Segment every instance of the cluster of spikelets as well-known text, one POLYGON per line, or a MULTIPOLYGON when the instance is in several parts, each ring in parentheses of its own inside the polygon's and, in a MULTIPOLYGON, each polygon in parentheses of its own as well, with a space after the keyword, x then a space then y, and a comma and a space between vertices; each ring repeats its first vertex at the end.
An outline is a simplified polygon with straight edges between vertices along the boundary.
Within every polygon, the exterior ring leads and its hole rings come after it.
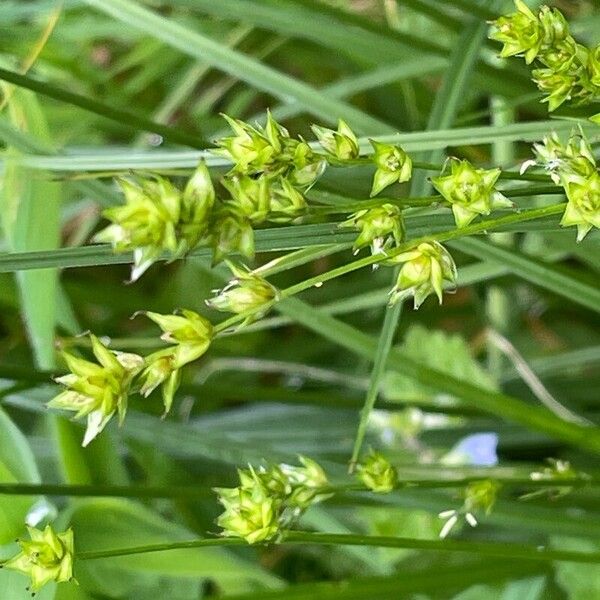
POLYGON ((208 320, 192 311, 183 310, 180 314, 166 315, 149 312, 145 314, 163 330, 162 339, 170 345, 145 357, 134 354, 110 350, 95 335, 90 335, 91 346, 96 362, 92 362, 64 352, 63 357, 70 371, 68 375, 55 379, 66 388, 48 403, 49 407, 75 412, 75 418, 87 418, 87 425, 82 446, 89 444, 104 428, 114 415, 118 415, 120 424, 125 419, 129 395, 136 392, 147 397, 153 390, 162 385, 163 400, 166 413, 170 410, 174 395, 179 385, 182 367, 203 355, 210 345, 214 330, 208 320))
MULTIPOLYGON (((96 362, 91 362, 67 352, 61 353, 70 373, 54 380, 66 388, 48 403, 48 407, 76 412, 75 418, 87 418, 87 425, 82 446, 87 446, 104 428, 116 414, 121 425, 126 414, 129 395, 137 393, 147 398, 156 388, 161 387, 165 415, 170 411, 175 394, 181 382, 182 368, 205 355, 216 333, 209 320, 194 311, 183 309, 174 314, 165 315, 153 312, 141 312, 162 329, 161 340, 169 345, 143 357, 136 354, 109 350, 96 335, 90 334, 89 339, 96 362)), ((235 278, 222 290, 205 302, 213 308, 246 316, 243 324, 261 316, 270 304, 278 299, 278 290, 261 277, 242 267, 229 263, 235 278)))
POLYGON ((29 588, 33 595, 48 583, 53 581, 58 583, 75 581, 73 577, 74 543, 73 530, 69 529, 63 533, 57 534, 49 524, 42 530, 32 527, 27 527, 30 540, 17 540, 20 550, 15 556, 2 563, 1 567, 22 573, 30 578, 31 584, 29 588))
POLYGON ((302 456, 298 458, 302 466, 283 464, 265 467, 242 469, 238 470, 240 485, 234 488, 216 488, 219 500, 225 510, 218 518, 217 523, 222 529, 222 536, 243 538, 250 544, 264 541, 275 540, 288 530, 309 507, 326 499, 332 495, 324 490, 329 483, 323 468, 315 461, 302 456))
MULTIPOLYGON (((533 70, 532 76, 539 88, 545 95, 544 101, 548 103, 549 110, 553 111, 567 101, 577 104, 589 104, 600 99, 600 44, 593 48, 589 48, 577 43, 570 33, 568 23, 559 10, 542 6, 537 14, 531 11, 522 0, 515 0, 517 11, 507 16, 503 16, 492 22, 493 29, 489 37, 502 43, 501 57, 524 56, 527 65, 536 60, 541 66, 533 70)), ((593 118, 600 119, 600 114, 593 118)))
POLYGON ((522 172, 532 166, 538 166, 547 171, 555 182, 563 187, 568 200, 561 222, 562 226, 576 226, 578 231, 576 240, 581 241, 593 227, 600 228, 600 172, 589 143, 581 130, 573 133, 566 144, 563 144, 555 133, 545 138, 542 143, 533 145, 535 159, 526 161, 522 166, 522 172))
MULTIPOLYGON (((251 259, 254 251, 254 227, 266 222, 295 222, 310 209, 305 194, 329 164, 338 167, 351 166, 360 162, 358 136, 341 120, 336 130, 313 126, 320 152, 301 138, 295 139, 268 113, 265 127, 255 126, 226 117, 234 135, 217 140, 215 152, 226 157, 234 165, 221 181, 221 187, 230 194, 225 200, 218 198, 207 167, 203 162, 182 190, 160 177, 134 182, 125 179, 122 183, 126 205, 108 209, 104 214, 113 223, 96 236, 97 241, 111 242, 116 252, 134 251, 133 279, 138 278, 152 263, 165 254, 172 259, 178 258, 199 244, 212 246, 216 263, 235 252, 251 259)), ((398 205, 383 201, 380 205, 357 211, 339 225, 358 231, 354 252, 369 246, 373 254, 381 255, 383 265, 402 265, 399 278, 390 295, 391 303, 413 295, 416 309, 428 295, 435 293, 441 302, 443 285, 455 285, 456 269, 450 255, 439 243, 432 241, 410 248, 406 242, 403 214, 398 205)), ((477 169, 468 162, 451 159, 433 183, 452 210, 458 227, 467 226, 477 215, 486 215, 495 209, 513 206, 496 188, 500 169, 477 169)), ((370 140, 374 151, 368 160, 375 166, 371 196, 376 196, 390 185, 409 181, 412 174, 412 160, 400 146, 370 140)), ((229 308, 229 300, 240 305, 249 300, 247 310, 261 312, 255 305, 255 298, 265 297, 267 305, 276 297, 274 290, 265 282, 261 294, 248 294, 248 288, 259 289, 253 274, 235 266, 234 291, 229 286, 218 299, 210 301, 211 306, 221 310, 229 308)))
MULTIPOLYGON (((294 223, 307 212, 308 204, 305 195, 329 165, 341 166, 351 164, 359 157, 358 139, 348 125, 341 119, 337 130, 313 126, 321 152, 317 152, 302 138, 294 138, 268 113, 265 127, 256 126, 225 116, 234 134, 217 140, 213 153, 224 157, 233 163, 233 168, 219 181, 224 197, 217 194, 206 164, 201 162, 182 190, 163 177, 119 179, 126 205, 106 209, 102 214, 113 223, 95 236, 95 241, 111 243, 116 252, 134 252, 134 264, 131 277, 135 281, 155 262, 165 255, 172 260, 182 257, 198 245, 211 246, 215 264, 235 252, 251 259, 254 254, 254 228, 265 223, 294 223)), ((373 184, 373 196, 395 182, 407 181, 411 175, 411 161, 400 147, 372 142, 375 149, 373 159, 377 167, 373 184)))

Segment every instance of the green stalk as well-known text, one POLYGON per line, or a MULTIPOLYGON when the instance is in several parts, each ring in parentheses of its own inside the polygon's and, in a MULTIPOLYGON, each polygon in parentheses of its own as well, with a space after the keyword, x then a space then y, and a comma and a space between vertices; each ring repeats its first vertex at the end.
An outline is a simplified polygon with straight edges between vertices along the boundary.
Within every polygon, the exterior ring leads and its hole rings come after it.
MULTIPOLYGON (((510 214, 506 216, 479 222, 460 229, 454 229, 408 241, 388 251, 387 255, 373 255, 347 263, 337 268, 298 283, 285 289, 280 292, 280 299, 289 298, 312 287, 318 287, 327 281, 347 274, 356 270, 388 260, 399 254, 417 246, 421 243, 434 241, 443 242, 453 239, 485 232, 510 223, 515 223, 561 213, 564 209, 564 204, 561 203, 519 213, 510 214)), ((236 315, 218 324, 214 329, 217 334, 225 331, 257 312, 265 310, 266 306, 262 305, 259 307, 236 315)), ((277 303, 273 301, 267 304, 273 306, 277 303)))
MULTIPOLYGON (((369 416, 375 405, 379 392, 382 378, 384 374, 388 358, 402 310, 402 301, 386 309, 384 320, 381 331, 370 377, 369 384, 363 407, 360 413, 360 417, 349 466, 349 473, 353 472, 359 460, 361 450, 367 430, 369 416)), ((396 278, 398 269, 394 269, 396 278)))
MULTIPOLYGON (((397 537, 318 533, 299 531, 290 531, 283 534, 281 544, 302 544, 379 547, 454 552, 474 553, 483 556, 541 561, 559 561, 596 564, 600 562, 600 552, 581 552, 549 549, 545 547, 512 543, 496 542, 481 542, 449 539, 431 540, 397 537)), ((243 546, 247 544, 243 539, 233 538, 207 538, 193 540, 96 551, 77 552, 74 559, 82 561, 184 549, 223 546, 243 546)), ((273 542, 265 542, 259 545, 269 545, 273 542)))
MULTIPOLYGON (((74 497, 106 497, 160 499, 205 498, 214 495, 213 488, 185 486, 103 485, 6 483, 0 483, 0 495, 15 496, 35 496, 40 495, 74 497)), ((462 488, 473 482, 491 479, 505 486, 523 487, 538 489, 600 487, 600 479, 587 476, 578 476, 561 479, 538 479, 534 480, 529 477, 494 475, 483 472, 476 475, 446 478, 401 478, 393 488, 397 490, 409 489, 437 489, 462 488)), ((360 492, 373 493, 360 482, 327 486, 318 489, 319 494, 341 494, 351 492, 360 492)))

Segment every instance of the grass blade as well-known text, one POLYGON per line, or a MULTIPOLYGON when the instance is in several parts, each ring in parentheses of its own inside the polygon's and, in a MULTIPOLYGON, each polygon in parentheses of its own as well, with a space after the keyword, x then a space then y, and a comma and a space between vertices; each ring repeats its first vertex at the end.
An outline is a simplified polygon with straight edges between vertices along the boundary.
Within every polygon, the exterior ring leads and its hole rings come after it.
POLYGON ((508 248, 473 238, 452 241, 448 244, 460 251, 476 257, 503 265, 516 275, 532 283, 596 312, 600 312, 600 288, 579 279, 573 274, 556 266, 550 265, 523 253, 513 248, 508 248))
POLYGON ((331 123, 337 122, 337 118, 343 118, 360 133, 371 135, 391 130, 389 126, 346 103, 326 97, 307 84, 275 70, 198 32, 193 31, 178 23, 146 9, 130 0, 85 0, 88 4, 135 28, 139 29, 190 56, 212 64, 223 71, 240 79, 257 88, 285 101, 296 100, 310 113, 331 123))

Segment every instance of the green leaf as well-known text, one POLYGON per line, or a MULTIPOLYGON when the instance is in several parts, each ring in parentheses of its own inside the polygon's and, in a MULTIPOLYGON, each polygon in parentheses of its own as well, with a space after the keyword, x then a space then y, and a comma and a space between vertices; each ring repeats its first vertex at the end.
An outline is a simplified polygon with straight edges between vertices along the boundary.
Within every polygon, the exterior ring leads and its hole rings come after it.
MULTIPOLYGON (((569 600, 589 600, 600 596, 600 566, 588 565, 587 569, 573 563, 556 563, 556 580, 558 584, 565 592, 569 600)), ((551 546, 567 550, 584 551, 598 551, 600 547, 595 541, 582 540, 578 538, 553 537, 551 546)))
POLYGON ((435 597, 447 597, 448 591, 459 589, 472 583, 495 581, 539 572, 539 567, 528 565, 526 561, 514 562, 494 560, 492 561, 470 561, 461 565, 436 563, 419 568, 405 562, 402 566, 401 574, 388 577, 361 577, 334 582, 302 583, 278 592, 264 592, 234 596, 229 600, 312 600, 317 598, 321 600, 364 600, 396 598, 425 598, 421 594, 435 594, 435 597))
MULTIPOLYGON (((497 391, 498 387, 491 377, 479 364, 473 357, 465 340, 459 335, 448 334, 443 331, 429 330, 420 325, 414 325, 407 331, 402 344, 399 348, 403 355, 409 356, 420 364, 428 366, 462 381, 469 382, 489 391, 497 391)), ((408 401, 412 400, 431 401, 435 394, 434 390, 429 386, 421 384, 403 374, 389 370, 383 382, 383 394, 386 399, 392 401, 408 401)))
POLYGON ((196 148, 200 148, 203 144, 198 138, 144 118, 135 113, 113 107, 84 96, 73 93, 48 83, 39 80, 27 75, 21 75, 12 71, 0 68, 0 79, 25 89, 31 90, 40 94, 113 120, 126 127, 155 133, 170 141, 196 148))
MULTIPOLYGON (((205 152, 172 150, 126 151, 106 146, 100 154, 91 152, 83 154, 71 153, 67 156, 44 156, 44 151, 24 155, 20 159, 23 165, 32 168, 45 170, 67 172, 90 171, 162 170, 177 169, 194 169, 200 160, 204 159, 209 167, 229 165, 223 158, 205 152)), ((374 136, 375 140, 400 145, 408 152, 416 152, 458 146, 471 146, 488 144, 500 141, 518 141, 529 142, 538 141, 553 131, 560 135, 570 133, 575 125, 579 124, 587 135, 593 139, 598 126, 582 121, 575 122, 568 120, 547 120, 545 121, 524 122, 500 126, 484 126, 412 132, 374 136)), ((362 154, 371 154, 372 148, 367 137, 361 137, 359 143, 362 154)), ((2 118, 0 120, 0 133, 3 129, 2 118)))
MULTIPOLYGON (((114 254, 109 245, 92 245, 83 247, 62 248, 54 251, 10 253, 0 254, 0 273, 24 270, 58 267, 67 268, 131 263, 134 259, 130 253, 114 254)), ((353 232, 348 232, 339 228, 336 222, 256 230, 255 235, 256 252, 271 252, 298 249, 331 244, 345 244, 352 243, 357 235, 353 232)), ((407 227, 415 237, 419 237, 452 229, 454 221, 450 215, 412 216, 406 219, 407 227)), ((557 217, 552 217, 499 227, 497 231, 560 231, 557 217)), ((207 258, 211 256, 211 251, 204 247, 197 247, 189 256, 200 258, 207 258)))
MULTIPOLYGON (((3 226, 8 244, 13 251, 50 250, 59 247, 59 217, 61 193, 61 186, 35 177, 30 171, 10 161, 5 165, 0 203, 3 226)), ((56 270, 46 270, 19 273, 18 279, 23 315, 38 367, 50 369, 54 363, 54 331, 56 320, 56 306, 58 290, 58 276, 56 270)), ((32 131, 36 136, 47 139, 49 135, 46 122, 34 94, 16 89, 9 102, 10 115, 13 122, 19 128, 32 131)), ((15 150, 9 150, 9 156, 14 155, 15 150)))
MULTIPOLYGON (((427 130, 451 129, 461 104, 465 99, 465 94, 484 41, 488 25, 484 22, 475 21, 466 27, 455 45, 450 57, 450 63, 444 75, 441 88, 435 97, 427 125, 427 130)), ((414 173, 411 188, 412 196, 426 196, 431 187, 428 181, 426 171, 420 170, 414 173)), ((440 163, 443 153, 439 150, 435 150, 422 158, 427 162, 440 163)))
MULTIPOLYGON (((547 410, 527 403, 507 395, 486 390, 469 382, 462 381, 421 364, 396 348, 390 354, 388 363, 389 367, 414 379, 422 384, 434 386, 440 390, 460 398, 470 405, 510 421, 517 423, 594 452, 600 451, 600 427, 586 427, 573 423, 564 421, 547 410)), ((318 311, 296 298, 287 298, 276 305, 276 309, 329 340, 344 347, 360 356, 373 360, 377 344, 372 337, 330 316, 318 311)))

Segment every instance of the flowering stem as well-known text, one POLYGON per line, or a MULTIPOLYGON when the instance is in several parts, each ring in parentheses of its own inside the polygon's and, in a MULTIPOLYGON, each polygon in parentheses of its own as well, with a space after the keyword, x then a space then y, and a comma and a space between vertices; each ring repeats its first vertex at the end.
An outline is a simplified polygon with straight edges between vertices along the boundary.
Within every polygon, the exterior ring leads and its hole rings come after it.
MULTIPOLYGON (((163 486, 157 487, 141 485, 122 486, 94 485, 36 484, 22 483, 0 483, 0 496, 33 496, 40 495, 74 497, 111 497, 134 498, 202 498, 211 497, 214 493, 212 488, 192 486, 163 486)), ((532 479, 526 476, 498 476, 481 474, 450 478, 409 478, 399 479, 394 489, 401 490, 410 488, 429 489, 461 488, 471 483, 490 478, 504 486, 524 487, 537 489, 562 487, 579 488, 600 486, 600 479, 587 476, 581 476, 557 479, 532 479)), ((361 483, 346 483, 318 488, 320 494, 340 494, 352 492, 372 492, 361 483)))
POLYGON ((154 487, 141 485, 123 486, 97 485, 34 484, 22 483, 0 483, 0 495, 40 495, 74 497, 107 497, 140 498, 176 498, 199 497, 209 497, 213 495, 212 489, 187 486, 154 487))
MULTIPOLYGON (((421 243, 435 241, 442 242, 457 238, 486 232, 507 225, 545 217, 562 213, 565 207, 564 203, 559 203, 540 208, 529 210, 479 222, 462 228, 457 228, 436 234, 411 240, 383 254, 372 255, 346 264, 342 266, 298 283, 281 291, 279 299, 289 298, 312 287, 318 287, 325 282, 365 267, 379 263, 417 246, 421 243)), ((215 333, 219 334, 224 332, 258 311, 264 311, 266 307, 271 307, 277 302, 271 301, 266 306, 262 305, 258 308, 234 316, 222 322, 215 326, 215 333)))
MULTIPOLYGON (((390 204, 397 205, 401 207, 417 207, 430 206, 442 203, 448 205, 441 195, 431 195, 433 196, 415 197, 402 197, 398 198, 382 197, 378 197, 362 200, 358 199, 351 203, 330 205, 326 206, 317 206, 311 205, 309 209, 310 213, 319 215, 334 214, 343 214, 380 206, 383 204, 390 204)), ((541 195, 555 195, 564 194, 564 189, 559 186, 550 186, 546 185, 512 189, 501 191, 505 196, 511 198, 527 197, 541 195)))
MULTIPOLYGON (((371 536, 348 534, 317 533, 304 531, 289 531, 283 535, 281 544, 305 544, 379 547, 474 553, 479 555, 540 561, 561 561, 581 563, 600 563, 600 552, 581 552, 549 549, 545 547, 501 542, 480 542, 467 540, 441 539, 430 540, 385 536, 371 536)), ((132 547, 98 551, 78 552, 75 556, 75 560, 92 560, 166 551, 218 546, 236 546, 247 545, 244 540, 237 538, 224 538, 220 537, 132 547)), ((269 545, 268 541, 260 545, 269 545)))
MULTIPOLYGON (((520 181, 530 181, 551 182, 550 176, 545 174, 521 173, 514 171, 503 170, 500 175, 500 179, 520 181)), ((340 167, 367 165, 373 164, 373 160, 372 155, 366 155, 355 159, 337 163, 330 160, 331 166, 340 167)), ((444 165, 421 161, 412 160, 413 169, 438 172, 442 172, 444 165)))

